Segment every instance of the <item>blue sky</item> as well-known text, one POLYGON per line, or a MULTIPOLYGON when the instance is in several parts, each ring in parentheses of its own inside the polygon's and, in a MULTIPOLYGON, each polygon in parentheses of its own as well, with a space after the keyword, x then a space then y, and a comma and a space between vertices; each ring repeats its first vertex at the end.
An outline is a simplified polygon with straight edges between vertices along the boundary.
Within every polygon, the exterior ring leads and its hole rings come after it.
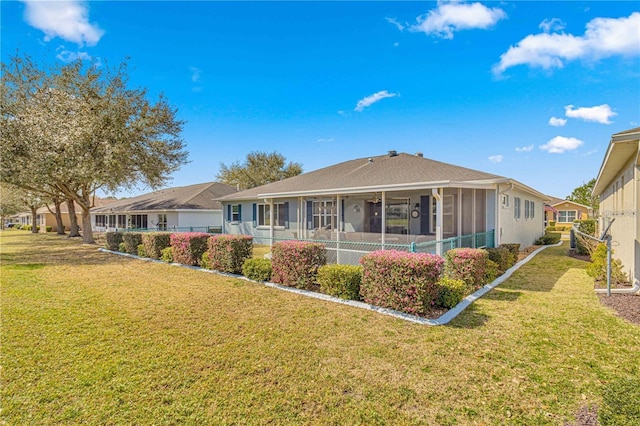
MULTIPOLYGON (((129 57, 131 85, 146 88, 153 99, 163 92, 185 122, 183 135, 191 161, 173 175, 172 187, 214 180, 220 164, 243 160, 249 151, 277 151, 309 171, 350 159, 384 154, 391 149, 407 153, 422 152, 429 158, 514 178, 547 194, 564 198, 576 187, 596 177, 611 135, 640 125, 640 8, 637 2, 526 1, 502 2, 248 2, 2 1, 1 54, 3 62, 18 50, 40 61, 68 61, 80 56, 114 66, 129 57)), ((142 187, 116 195, 126 196, 148 191, 142 187)))

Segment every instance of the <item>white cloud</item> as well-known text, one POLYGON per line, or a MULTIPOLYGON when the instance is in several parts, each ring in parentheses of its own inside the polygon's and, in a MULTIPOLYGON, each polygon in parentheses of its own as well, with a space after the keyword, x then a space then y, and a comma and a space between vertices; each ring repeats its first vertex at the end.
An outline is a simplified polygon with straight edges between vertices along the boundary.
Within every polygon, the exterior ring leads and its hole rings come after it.
POLYGON ((56 53, 56 58, 62 61, 67 63, 75 61, 79 59, 84 60, 90 60, 93 58, 86 52, 75 52, 67 50, 64 46, 60 46, 56 49, 57 55, 56 53))
POLYGON ((385 17, 386 21, 390 23, 395 26, 399 31, 403 31, 405 28, 405 26, 399 22, 394 18, 385 17))
POLYGON ((544 69, 562 68, 566 62, 579 59, 594 61, 603 58, 617 55, 631 56, 640 54, 640 44, 638 40, 640 36, 640 12, 635 12, 627 17, 615 18, 596 18, 587 23, 584 35, 580 36, 562 33, 543 33, 527 36, 515 45, 510 47, 500 58, 500 62, 493 67, 494 74, 500 75, 508 68, 519 65, 528 65, 532 67, 540 67, 544 69))
POLYGON ((329 138, 318 138, 317 141, 319 143, 329 143, 335 141, 335 138, 331 137, 329 138))
POLYGON ((562 118, 552 117, 551 117, 548 122, 549 125, 557 127, 561 127, 565 125, 567 122, 567 120, 562 118))
POLYGON ((534 145, 533 144, 528 146, 522 147, 517 147, 514 149, 518 152, 530 152, 534 149, 534 145))
POLYGON ((398 96, 398 93, 390 93, 386 90, 383 90, 368 96, 358 101, 356 106, 354 110, 360 112, 364 110, 364 108, 368 107, 373 104, 385 98, 389 98, 398 96))
POLYGON ((26 6, 25 13, 25 19, 28 24, 45 32, 45 41, 49 41, 55 37, 59 37, 65 40, 76 43, 81 46, 86 45, 91 46, 97 44, 104 33, 97 25, 88 22, 88 8, 85 2, 75 0, 53 1, 23 0, 26 6))
POLYGON ((488 157, 489 161, 493 162, 494 163, 499 163, 503 160, 503 156, 501 155, 493 155, 488 157))
POLYGON ((398 47, 399 46, 399 42, 395 42, 393 45, 394 47, 398 47))
POLYGON ((539 24, 539 28, 543 30, 546 34, 552 31, 556 32, 561 31, 567 26, 563 21, 558 18, 553 18, 551 19, 546 19, 539 24))
POLYGON ((425 34, 434 35, 447 39, 452 39, 455 31, 474 29, 486 29, 493 26, 500 20, 506 18, 506 14, 502 9, 496 8, 489 8, 479 3, 466 4, 454 1, 452 2, 441 2, 436 9, 430 11, 426 14, 416 18, 417 24, 411 26, 409 29, 414 32, 424 32, 425 34))
POLYGON ((191 78, 192 82, 199 82, 202 74, 202 70, 199 68, 191 66, 189 69, 191 73, 191 78))
POLYGON ((610 118, 617 115, 617 113, 613 112, 608 104, 598 105, 600 106, 588 107, 582 107, 575 109, 573 105, 565 106, 565 116, 572 118, 579 118, 585 121, 590 121, 605 124, 611 124, 610 118))
POLYGON ((560 154, 565 152, 574 150, 583 145, 584 142, 576 138, 560 136, 556 136, 550 140, 545 144, 540 146, 540 150, 541 149, 550 153, 556 153, 560 154))

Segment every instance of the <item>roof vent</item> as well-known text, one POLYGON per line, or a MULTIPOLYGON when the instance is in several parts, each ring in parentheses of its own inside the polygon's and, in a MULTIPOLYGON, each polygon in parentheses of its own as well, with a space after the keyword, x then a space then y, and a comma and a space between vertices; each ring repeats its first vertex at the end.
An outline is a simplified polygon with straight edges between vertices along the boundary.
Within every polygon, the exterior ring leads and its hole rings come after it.
POLYGON ((419 157, 423 158, 423 154, 422 152, 418 152, 415 154, 418 158, 419 157))
POLYGON ((393 150, 389 150, 391 151, 388 151, 388 156, 390 157, 394 157, 398 155, 397 151, 393 150))
POLYGON ((371 158, 368 158, 368 162, 371 163, 373 162, 373 158, 369 157, 371 158))

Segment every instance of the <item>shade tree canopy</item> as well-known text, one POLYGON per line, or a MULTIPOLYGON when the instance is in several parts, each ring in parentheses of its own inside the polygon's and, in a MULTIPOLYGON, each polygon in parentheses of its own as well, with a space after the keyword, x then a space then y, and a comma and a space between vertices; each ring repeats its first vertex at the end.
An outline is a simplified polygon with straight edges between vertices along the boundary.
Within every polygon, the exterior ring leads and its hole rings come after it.
POLYGON ((74 201, 82 208, 84 242, 93 243, 89 213, 95 191, 101 189, 109 192, 143 185, 154 189, 167 183, 169 176, 188 160, 181 134, 184 122, 177 118, 177 110, 171 106, 163 95, 151 103, 145 89, 130 87, 126 62, 114 68, 78 61, 62 65, 40 66, 28 57, 16 55, 7 63, 2 64, 1 104, 2 112, 0 133, 2 153, 0 164, 2 171, 1 180, 27 190, 38 192, 49 186, 74 201))
POLYGON ((302 168, 301 164, 293 162, 286 163, 286 159, 283 155, 276 152, 267 153, 267 152, 254 151, 249 153, 243 163, 235 162, 228 166, 222 163, 217 178, 222 182, 236 187, 241 190, 252 188, 298 175, 302 173, 302 168))

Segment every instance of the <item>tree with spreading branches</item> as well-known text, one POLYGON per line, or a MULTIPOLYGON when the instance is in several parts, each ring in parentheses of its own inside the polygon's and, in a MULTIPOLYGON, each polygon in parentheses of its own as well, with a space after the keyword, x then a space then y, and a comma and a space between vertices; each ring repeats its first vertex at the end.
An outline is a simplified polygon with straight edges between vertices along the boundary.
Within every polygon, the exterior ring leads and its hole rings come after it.
POLYGON ((155 188, 165 185, 171 173, 188 161, 181 134, 184 121, 177 119, 177 112, 161 94, 155 103, 150 102, 145 89, 129 88, 127 62, 114 69, 79 60, 68 64, 40 67, 27 56, 16 55, 7 63, 2 63, 1 108, 1 180, 33 193, 42 192, 44 188, 50 188, 64 195, 70 208, 75 201, 82 211, 82 236, 85 243, 94 243, 89 212, 96 190, 103 189, 110 192, 142 185, 155 188))
POLYGON ((241 190, 253 188, 259 186, 301 174, 302 170, 301 164, 292 162, 286 163, 286 159, 283 155, 276 152, 269 153, 256 151, 248 153, 244 163, 235 162, 228 166, 221 164, 217 178, 222 182, 236 187, 241 190))

